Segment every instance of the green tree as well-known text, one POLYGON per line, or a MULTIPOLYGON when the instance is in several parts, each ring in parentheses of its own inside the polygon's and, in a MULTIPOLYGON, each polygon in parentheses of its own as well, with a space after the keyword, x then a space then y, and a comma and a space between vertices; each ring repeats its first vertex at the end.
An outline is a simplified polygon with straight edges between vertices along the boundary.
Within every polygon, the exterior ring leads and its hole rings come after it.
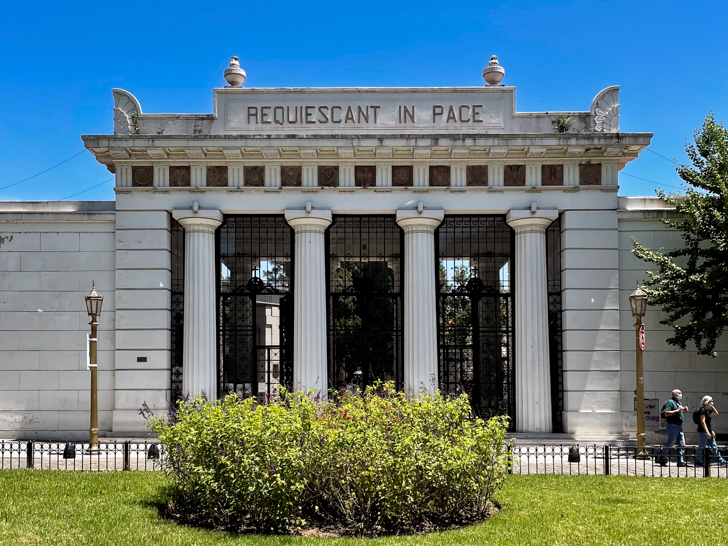
POLYGON ((686 152, 693 166, 683 165, 677 168, 678 173, 688 186, 685 195, 666 195, 660 190, 656 194, 674 207, 677 214, 673 219, 661 219, 667 227, 680 231, 684 244, 682 248, 670 251, 649 249, 634 239, 633 252, 640 260, 657 265, 657 271, 648 272, 647 289, 651 304, 661 307, 666 317, 661 323, 672 327, 674 332, 667 342, 684 350, 689 341, 693 341, 698 349, 698 354, 716 356, 715 345, 728 323, 728 159, 728 132, 722 123, 716 123, 711 112, 706 118, 702 128, 695 131, 695 144, 686 146, 686 152))

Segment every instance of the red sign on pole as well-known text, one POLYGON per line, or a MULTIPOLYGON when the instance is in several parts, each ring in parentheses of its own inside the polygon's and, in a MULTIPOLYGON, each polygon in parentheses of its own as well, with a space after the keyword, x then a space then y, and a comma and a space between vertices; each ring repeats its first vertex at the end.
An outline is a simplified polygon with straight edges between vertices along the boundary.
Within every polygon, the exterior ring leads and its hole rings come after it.
POLYGON ((639 341, 641 350, 645 350, 645 327, 641 326, 639 333, 639 341))

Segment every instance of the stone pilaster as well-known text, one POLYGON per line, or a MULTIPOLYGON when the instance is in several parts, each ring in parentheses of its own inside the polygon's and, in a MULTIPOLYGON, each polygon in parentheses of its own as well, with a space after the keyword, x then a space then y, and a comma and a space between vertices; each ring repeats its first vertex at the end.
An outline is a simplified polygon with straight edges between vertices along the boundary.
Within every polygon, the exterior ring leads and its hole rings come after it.
POLYGON ((406 391, 418 394, 423 390, 433 394, 438 385, 437 312, 436 292, 434 232, 444 218, 444 211, 425 211, 421 213, 411 210, 400 210, 397 214, 397 223, 403 228, 405 235, 404 245, 405 251, 404 310, 404 382, 406 391))
POLYGON ((309 213, 299 210, 286 210, 286 219, 295 232, 294 311, 294 390, 306 390, 315 389, 325 396, 328 390, 327 362, 326 277, 325 231, 331 222, 331 211, 316 210, 309 213))
POLYGON ((196 213, 189 211, 174 211, 173 215, 185 229, 185 277, 184 316, 183 393, 193 396, 203 391, 211 402, 217 399, 216 309, 215 256, 215 230, 222 223, 223 217, 219 211, 201 210, 196 213))
POLYGON ((558 217, 558 211, 548 210, 532 212, 528 210, 514 210, 507 215, 507 222, 515 231, 515 310, 516 326, 515 330, 516 428, 517 432, 551 432, 552 426, 548 324, 548 306, 545 229, 558 217))

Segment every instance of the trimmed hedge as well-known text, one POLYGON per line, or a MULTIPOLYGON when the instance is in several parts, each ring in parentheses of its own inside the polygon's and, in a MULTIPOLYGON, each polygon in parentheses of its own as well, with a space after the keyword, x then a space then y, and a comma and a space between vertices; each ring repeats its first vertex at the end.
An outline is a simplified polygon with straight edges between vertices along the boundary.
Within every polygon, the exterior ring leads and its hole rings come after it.
POLYGON ((361 536, 437 529, 486 517, 493 492, 502 485, 507 469, 506 442, 507 417, 488 420, 472 419, 467 394, 451 400, 438 395, 413 398, 395 390, 391 384, 378 384, 359 393, 341 392, 323 402, 302 393, 287 393, 265 405, 231 395, 214 404, 200 398, 190 402, 180 402, 173 418, 147 417, 151 430, 157 433, 168 454, 169 495, 170 511, 183 520, 208 526, 285 533, 309 526, 336 527, 361 536))

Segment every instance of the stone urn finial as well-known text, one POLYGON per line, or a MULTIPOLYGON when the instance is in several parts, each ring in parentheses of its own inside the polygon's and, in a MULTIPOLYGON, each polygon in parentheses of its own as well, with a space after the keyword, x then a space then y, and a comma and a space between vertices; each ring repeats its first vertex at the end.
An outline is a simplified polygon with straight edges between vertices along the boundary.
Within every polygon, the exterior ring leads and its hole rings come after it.
POLYGON ((496 85, 500 83, 504 77, 505 73, 505 69, 499 65, 498 59, 496 55, 493 55, 490 60, 489 65, 483 71, 483 77, 487 85, 496 85))
POLYGON ((225 69, 224 74, 224 78, 231 87, 241 87, 246 79, 246 72, 240 68, 239 58, 236 56, 231 57, 229 68, 225 69))

